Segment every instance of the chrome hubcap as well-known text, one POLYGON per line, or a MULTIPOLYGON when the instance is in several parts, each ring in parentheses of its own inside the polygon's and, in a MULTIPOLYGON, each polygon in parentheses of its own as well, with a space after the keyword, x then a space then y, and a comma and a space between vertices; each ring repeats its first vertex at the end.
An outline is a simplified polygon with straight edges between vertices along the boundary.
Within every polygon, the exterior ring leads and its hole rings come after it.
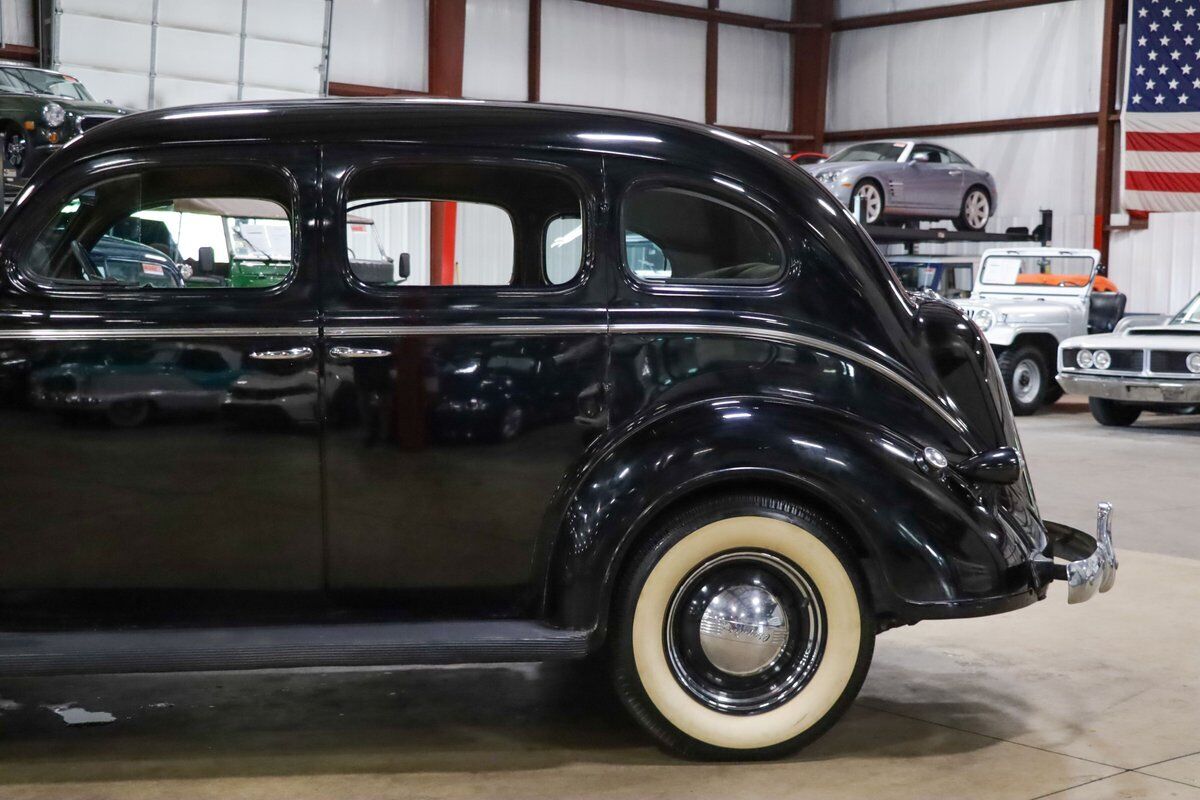
POLYGON ((721 712, 740 714, 762 713, 786 702, 806 686, 823 657, 826 631, 824 605, 810 580, 797 566, 771 553, 745 550, 722 553, 699 566, 682 583, 671 600, 663 631, 669 665, 679 684, 698 701, 721 712))
POLYGON ((788 641, 789 625, 786 613, 775 596, 762 587, 751 585, 736 585, 723 590, 713 598, 703 612, 700 623, 700 641, 703 653, 721 671, 738 676, 754 675, 769 667, 781 654, 788 641))
POLYGON ((863 219, 868 224, 877 222, 882 208, 882 198, 879 191, 873 184, 867 183, 859 187, 855 193, 855 197, 860 202, 863 219))
POLYGON ((982 229, 986 224, 990 215, 990 205, 987 197, 983 192, 976 190, 969 193, 965 202, 965 217, 968 224, 972 229, 982 229))
POLYGON ((1041 387, 1041 375, 1035 363, 1029 359, 1019 362, 1014 370, 1012 380, 1013 394, 1020 401, 1024 403, 1032 402, 1037 396, 1041 387))

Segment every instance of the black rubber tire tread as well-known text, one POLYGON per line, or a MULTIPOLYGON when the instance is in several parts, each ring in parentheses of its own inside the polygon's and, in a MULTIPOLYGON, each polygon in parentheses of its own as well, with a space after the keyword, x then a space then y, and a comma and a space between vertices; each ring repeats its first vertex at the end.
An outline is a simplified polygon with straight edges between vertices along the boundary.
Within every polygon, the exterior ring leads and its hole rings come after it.
POLYGON ((1037 348, 1027 345, 1010 348, 1001 353, 997 360, 1014 415, 1019 416, 1032 415, 1044 405, 1049 382, 1054 381, 1043 356, 1037 348), (1018 364, 1027 359, 1032 359, 1041 373, 1041 390, 1036 398, 1028 403, 1020 403, 1012 392, 1012 384, 1013 374, 1018 364))
POLYGON ((876 627, 867 585, 845 536, 826 518, 801 504, 769 494, 740 492, 719 495, 689 506, 671 515, 638 549, 628 563, 615 595, 614 624, 610 631, 611 659, 616 693, 633 717, 669 752, 687 759, 715 761, 753 761, 774 759, 794 752, 815 740, 832 727, 848 709, 860 690, 872 660, 876 627), (735 516, 761 516, 790 522, 804 528, 829 547, 844 567, 855 590, 861 614, 861 640, 856 666, 841 696, 820 720, 792 739, 768 747, 753 749, 722 748, 700 741, 679 730, 659 712, 647 695, 639 678, 634 658, 631 634, 633 615, 642 585, 659 560, 671 547, 691 533, 712 522, 735 516))
POLYGON ((977 184, 970 186, 964 194, 960 206, 960 213, 952 222, 953 227, 958 231, 981 232, 986 230, 987 223, 992 217, 993 210, 990 205, 992 199, 990 194, 984 186, 977 184), (988 199, 989 205, 989 217, 984 223, 983 227, 977 229, 970 226, 967 221, 965 213, 967 196, 976 189, 981 190, 988 199))
POLYGON ((1103 426, 1114 427, 1127 427, 1133 424, 1140 416, 1143 410, 1139 407, 1101 398, 1091 397, 1089 401, 1089 409, 1094 418, 1103 426))
POLYGON ((880 196, 880 210, 878 218, 873 222, 863 220, 862 224, 867 225, 880 225, 885 224, 887 209, 887 205, 883 188, 879 181, 873 178, 866 178, 857 182, 853 188, 850 197, 850 209, 853 214, 854 210, 854 199, 860 187, 864 184, 870 184, 874 185, 880 196))

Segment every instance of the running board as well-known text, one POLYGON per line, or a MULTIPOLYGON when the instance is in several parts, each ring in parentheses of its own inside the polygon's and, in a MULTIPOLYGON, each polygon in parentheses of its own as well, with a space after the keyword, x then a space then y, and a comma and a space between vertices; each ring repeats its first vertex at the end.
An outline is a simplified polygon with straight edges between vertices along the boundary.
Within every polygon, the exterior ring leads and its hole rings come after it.
POLYGON ((62 632, 0 632, 0 676, 10 676, 328 667, 514 662, 580 658, 588 653, 588 632, 556 629, 529 620, 481 621, 303 625, 259 627, 62 632))

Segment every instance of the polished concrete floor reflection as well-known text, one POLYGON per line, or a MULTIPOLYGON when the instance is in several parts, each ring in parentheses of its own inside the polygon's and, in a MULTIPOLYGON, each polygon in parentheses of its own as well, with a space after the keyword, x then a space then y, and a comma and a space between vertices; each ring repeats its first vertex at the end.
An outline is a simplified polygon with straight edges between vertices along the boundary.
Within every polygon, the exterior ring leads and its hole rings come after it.
POLYGON ((1101 429, 1079 405, 1068 404, 1020 423, 1044 516, 1090 526, 1096 498, 1113 499, 1122 565, 1116 590, 1082 606, 1069 607, 1057 586, 1046 603, 996 618, 925 624, 882 635, 871 675, 857 704, 831 733, 795 758, 770 764, 689 765, 656 750, 615 704, 603 679, 582 665, 318 672, 286 672, 0 680, 0 798, 377 798, 381 797, 830 798, 1200 798, 1200 494, 1197 489, 1200 420, 1151 418, 1129 430, 1101 429), (111 713, 112 723, 67 724, 94 719, 82 712, 111 713))

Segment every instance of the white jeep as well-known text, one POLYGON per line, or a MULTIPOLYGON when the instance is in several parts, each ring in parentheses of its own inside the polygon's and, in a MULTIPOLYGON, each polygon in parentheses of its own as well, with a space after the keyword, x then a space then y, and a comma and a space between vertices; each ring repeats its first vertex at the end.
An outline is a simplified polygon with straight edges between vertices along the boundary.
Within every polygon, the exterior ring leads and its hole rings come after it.
POLYGON ((969 298, 954 302, 979 326, 997 357, 1014 413, 1018 415, 1032 414, 1044 404, 1056 401, 1063 393, 1054 378, 1058 346, 1065 339, 1083 334, 1111 332, 1124 312, 1126 298, 1105 277, 1098 277, 1100 254, 1097 250, 1032 247, 988 249, 982 255, 977 279, 969 298))

